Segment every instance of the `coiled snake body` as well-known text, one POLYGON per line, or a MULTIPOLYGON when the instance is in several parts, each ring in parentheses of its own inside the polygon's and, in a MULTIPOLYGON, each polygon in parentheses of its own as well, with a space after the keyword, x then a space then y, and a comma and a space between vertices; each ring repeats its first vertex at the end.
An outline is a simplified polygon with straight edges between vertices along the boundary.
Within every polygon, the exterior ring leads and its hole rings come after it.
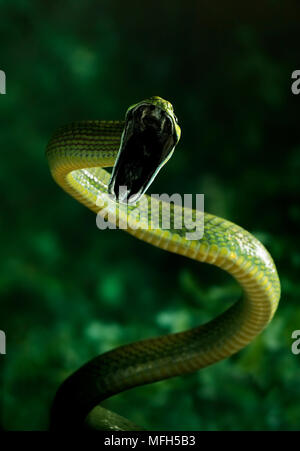
MULTIPOLYGON (((55 180, 65 191, 93 211, 107 218, 107 191, 111 193, 115 207, 114 217, 118 225, 127 220, 127 231, 136 237, 162 249, 222 268, 235 278, 243 290, 243 297, 218 317, 206 324, 187 331, 129 344, 108 352, 90 361, 69 377, 59 388, 52 407, 51 424, 53 428, 89 427, 95 429, 119 430, 138 429, 135 425, 97 405, 104 399, 129 388, 192 372, 210 365, 235 353, 245 346, 265 328, 273 317, 280 298, 280 283, 273 260, 262 244, 248 232, 233 223, 210 214, 204 213, 204 236, 198 240, 187 240, 185 234, 186 230, 155 228, 135 227, 134 207, 147 195, 142 196, 159 170, 172 154, 180 136, 180 129, 171 104, 158 97, 153 97, 128 108, 125 121, 85 121, 73 123, 58 130, 47 147, 47 156, 51 172, 55 180), (126 196, 117 193, 117 189, 123 184, 129 187, 126 196), (102 168, 114 166, 112 176, 102 168), (125 200, 128 208, 122 209, 125 200)), ((171 215, 183 214, 183 210, 158 200, 161 209, 171 208, 171 215)))

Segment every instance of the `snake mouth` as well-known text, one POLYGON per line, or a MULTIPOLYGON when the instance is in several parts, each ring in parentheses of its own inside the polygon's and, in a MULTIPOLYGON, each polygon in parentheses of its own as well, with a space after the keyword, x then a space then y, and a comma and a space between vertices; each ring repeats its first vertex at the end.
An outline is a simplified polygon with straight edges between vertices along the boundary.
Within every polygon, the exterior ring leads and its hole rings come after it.
POLYGON ((110 180, 108 190, 109 194, 118 202, 132 204, 136 203, 145 192, 153 181, 161 168, 168 160, 171 156, 178 141, 178 139, 172 118, 161 108, 152 104, 140 104, 128 111, 125 121, 125 125, 117 158, 110 180))

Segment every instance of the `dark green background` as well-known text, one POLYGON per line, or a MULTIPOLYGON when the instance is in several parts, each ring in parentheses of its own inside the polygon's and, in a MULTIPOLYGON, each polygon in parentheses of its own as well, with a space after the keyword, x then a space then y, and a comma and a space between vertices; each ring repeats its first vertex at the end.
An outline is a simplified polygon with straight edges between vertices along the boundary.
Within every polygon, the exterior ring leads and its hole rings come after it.
POLYGON ((211 318, 239 296, 239 291, 232 279, 218 270, 156 249, 120 231, 101 231, 97 229, 94 215, 62 191, 51 178, 44 154, 46 143, 57 127, 74 119, 121 119, 129 105, 152 95, 159 95, 173 102, 182 130, 182 139, 173 157, 150 189, 152 193, 205 193, 205 210, 226 218, 249 230, 263 242, 274 257, 282 284, 282 297, 278 311, 269 328, 250 345, 235 356, 197 373, 129 391, 106 402, 108 406, 146 428, 180 430, 300 429, 300 357, 291 353, 291 332, 300 328, 299 173, 299 119, 300 97, 291 94, 291 72, 300 68, 299 25, 299 7, 296 1, 138 1, 51 1, 1 0, 0 5, 0 26, 1 38, 0 67, 7 74, 7 94, 0 96, 0 191, 1 195, 0 328, 7 334, 7 356, 0 356, 1 376, 1 424, 4 429, 46 429, 51 400, 58 386, 71 372, 99 353, 129 342, 188 328, 211 318))

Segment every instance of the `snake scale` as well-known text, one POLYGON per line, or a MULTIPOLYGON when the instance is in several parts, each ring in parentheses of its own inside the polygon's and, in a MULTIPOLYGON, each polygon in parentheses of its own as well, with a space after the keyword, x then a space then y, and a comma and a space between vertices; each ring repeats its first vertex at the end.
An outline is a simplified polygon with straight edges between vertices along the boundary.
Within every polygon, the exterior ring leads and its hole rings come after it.
MULTIPOLYGON (((180 129, 172 105, 159 97, 152 97, 129 107, 124 121, 81 121, 72 123, 59 129, 48 143, 46 154, 52 175, 57 183, 70 195, 104 219, 108 219, 107 198, 109 192, 116 210, 112 214, 118 227, 128 219, 126 230, 135 237, 165 250, 219 267, 234 277, 243 290, 243 296, 223 313, 206 324, 186 331, 125 345, 94 358, 66 379, 57 391, 51 411, 51 428, 58 429, 82 428, 113 430, 136 430, 140 428, 124 418, 99 406, 100 402, 113 395, 133 387, 193 372, 233 355, 254 339, 270 322, 276 310, 280 296, 280 284, 275 265, 269 253, 255 237, 235 223, 204 212, 204 234, 200 240, 186 240, 185 229, 171 228, 167 231, 161 227, 151 228, 135 227, 134 208, 149 197, 144 193, 162 166, 169 160, 180 137, 180 129), (118 194, 116 189, 124 184, 129 187, 125 195, 118 194), (114 167, 112 176, 104 167, 114 167)), ((161 209, 160 214, 168 207, 173 218, 185 211, 172 204, 167 206, 163 201, 157 200, 161 209)))

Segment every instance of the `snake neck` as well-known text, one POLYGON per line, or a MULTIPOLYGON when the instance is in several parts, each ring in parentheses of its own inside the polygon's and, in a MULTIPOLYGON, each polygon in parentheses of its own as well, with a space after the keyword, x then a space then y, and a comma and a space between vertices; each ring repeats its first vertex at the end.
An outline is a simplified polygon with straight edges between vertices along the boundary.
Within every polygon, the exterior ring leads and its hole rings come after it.
POLYGON ((93 211, 97 213, 99 209, 96 204, 99 193, 107 192, 107 186, 109 178, 109 173, 101 168, 112 167, 115 161, 120 143, 124 121, 84 121, 72 123, 57 130, 48 145, 46 150, 46 154, 52 175, 57 184, 73 197, 93 211), (94 176, 90 168, 93 168, 98 173, 94 176))

